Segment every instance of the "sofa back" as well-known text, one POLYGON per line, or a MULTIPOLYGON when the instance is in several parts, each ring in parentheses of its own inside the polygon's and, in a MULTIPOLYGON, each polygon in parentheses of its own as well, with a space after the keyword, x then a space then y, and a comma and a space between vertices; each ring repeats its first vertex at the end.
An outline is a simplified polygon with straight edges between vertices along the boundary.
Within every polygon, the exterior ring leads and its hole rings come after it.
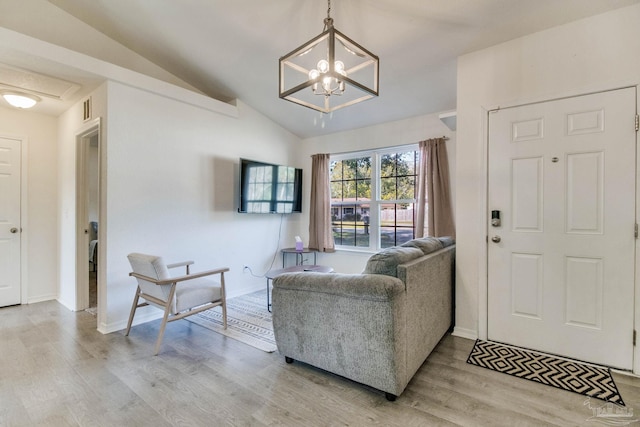
POLYGON ((406 263, 444 248, 453 245, 456 241, 451 237, 425 237, 411 240, 401 245, 384 249, 371 256, 367 262, 362 274, 380 274, 394 277, 398 277, 397 265, 406 263))

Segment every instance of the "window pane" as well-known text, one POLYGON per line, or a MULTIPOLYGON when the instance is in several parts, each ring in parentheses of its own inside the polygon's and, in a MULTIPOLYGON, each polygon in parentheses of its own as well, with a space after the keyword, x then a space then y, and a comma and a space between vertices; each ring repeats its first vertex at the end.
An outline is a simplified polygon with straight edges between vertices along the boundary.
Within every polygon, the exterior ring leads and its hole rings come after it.
POLYGON ((332 206, 332 226, 334 238, 337 245, 363 247, 369 247, 369 235, 370 231, 369 224, 369 205, 350 204, 346 205, 336 205, 332 206))
POLYGON ((343 175, 342 179, 346 180, 349 179, 354 179, 356 178, 357 164, 357 159, 350 159, 348 160, 344 160, 343 163, 343 175))
POLYGON ((371 182, 370 178, 365 180, 358 180, 356 184, 357 192, 357 199, 360 200, 371 200, 371 182))
POLYGON ((359 179, 371 178, 371 157, 365 157, 356 160, 357 173, 356 177, 359 179))
POLYGON ((391 154, 386 154, 381 156, 381 177, 390 177, 396 175, 395 170, 395 156, 391 154))
POLYGON ((415 195, 415 176, 407 176, 405 177, 399 177, 397 183, 398 181, 397 192, 397 199, 401 200, 408 199, 414 199, 415 195))
POLYGON ((414 204, 383 204, 380 209, 380 245, 383 248, 399 245, 408 241, 414 238, 414 232, 413 228, 414 222, 414 204))
POLYGON ((336 182, 331 182, 331 197, 332 201, 338 200, 342 200, 343 196, 342 189, 342 183, 343 182, 340 181, 336 182))
POLYGON ((347 181, 343 181, 343 197, 342 199, 346 201, 355 201, 356 199, 356 181, 354 180, 349 180, 347 181))
POLYGON ((330 180, 332 181, 341 180, 343 176, 343 165, 342 161, 331 161, 330 164, 330 180))
POLYGON ((401 153, 398 162, 398 167, 399 171, 398 175, 416 175, 417 171, 416 167, 417 151, 408 151, 410 152, 401 153))
POLYGON ((389 177, 387 178, 381 178, 381 187, 380 192, 382 200, 397 200, 396 193, 396 177, 389 177))

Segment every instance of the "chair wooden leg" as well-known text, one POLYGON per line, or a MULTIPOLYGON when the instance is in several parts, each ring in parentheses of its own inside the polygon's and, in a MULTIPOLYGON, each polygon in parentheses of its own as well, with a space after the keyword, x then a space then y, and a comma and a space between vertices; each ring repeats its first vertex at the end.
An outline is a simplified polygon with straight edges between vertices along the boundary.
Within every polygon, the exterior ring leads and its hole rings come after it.
POLYGON ((167 300, 165 308, 162 322, 156 343, 155 347, 155 351, 154 355, 158 356, 159 350, 161 345, 168 320, 171 309, 171 303, 175 295, 176 283, 174 282, 172 286, 169 294, 169 298, 167 300))
POLYGON ((166 306, 162 322, 155 346, 155 350, 154 355, 158 355, 161 343, 162 343, 164 333, 166 328, 166 324, 168 323, 168 318, 170 310, 170 303, 166 306))
POLYGON ((223 325, 223 329, 227 330, 227 308, 226 301, 225 286, 224 273, 221 273, 221 289, 222 307, 223 325))
POLYGON ((223 300, 222 307, 223 325, 223 329, 227 330, 227 311, 226 300, 223 300))
POLYGON ((138 305, 140 291, 140 287, 138 286, 133 302, 132 308, 130 314, 126 331, 125 336, 128 336, 131 328, 134 315, 138 305))

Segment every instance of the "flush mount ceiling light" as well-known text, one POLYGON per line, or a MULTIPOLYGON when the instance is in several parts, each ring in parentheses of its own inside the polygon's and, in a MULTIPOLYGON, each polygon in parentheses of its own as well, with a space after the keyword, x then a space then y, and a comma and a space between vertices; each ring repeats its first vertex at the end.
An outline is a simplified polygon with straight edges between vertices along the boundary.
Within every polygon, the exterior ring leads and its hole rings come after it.
POLYGON ((13 91, 2 91, 1 93, 3 98, 12 106, 18 108, 27 109, 32 107, 41 100, 39 97, 21 92, 13 91))
POLYGON ((379 58, 334 28, 333 20, 330 16, 331 2, 328 0, 327 16, 324 20, 324 28, 321 34, 279 59, 279 97, 315 110, 328 113, 378 96, 379 74, 379 58))

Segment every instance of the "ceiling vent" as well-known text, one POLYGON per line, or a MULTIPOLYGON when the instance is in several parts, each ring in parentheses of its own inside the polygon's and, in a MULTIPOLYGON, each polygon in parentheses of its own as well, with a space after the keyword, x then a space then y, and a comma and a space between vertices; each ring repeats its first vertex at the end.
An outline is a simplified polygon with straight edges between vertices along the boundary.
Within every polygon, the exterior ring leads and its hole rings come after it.
POLYGON ((36 73, 0 63, 0 88, 18 90, 26 92, 43 97, 59 100, 65 100, 80 89, 80 85, 56 78, 36 73))

